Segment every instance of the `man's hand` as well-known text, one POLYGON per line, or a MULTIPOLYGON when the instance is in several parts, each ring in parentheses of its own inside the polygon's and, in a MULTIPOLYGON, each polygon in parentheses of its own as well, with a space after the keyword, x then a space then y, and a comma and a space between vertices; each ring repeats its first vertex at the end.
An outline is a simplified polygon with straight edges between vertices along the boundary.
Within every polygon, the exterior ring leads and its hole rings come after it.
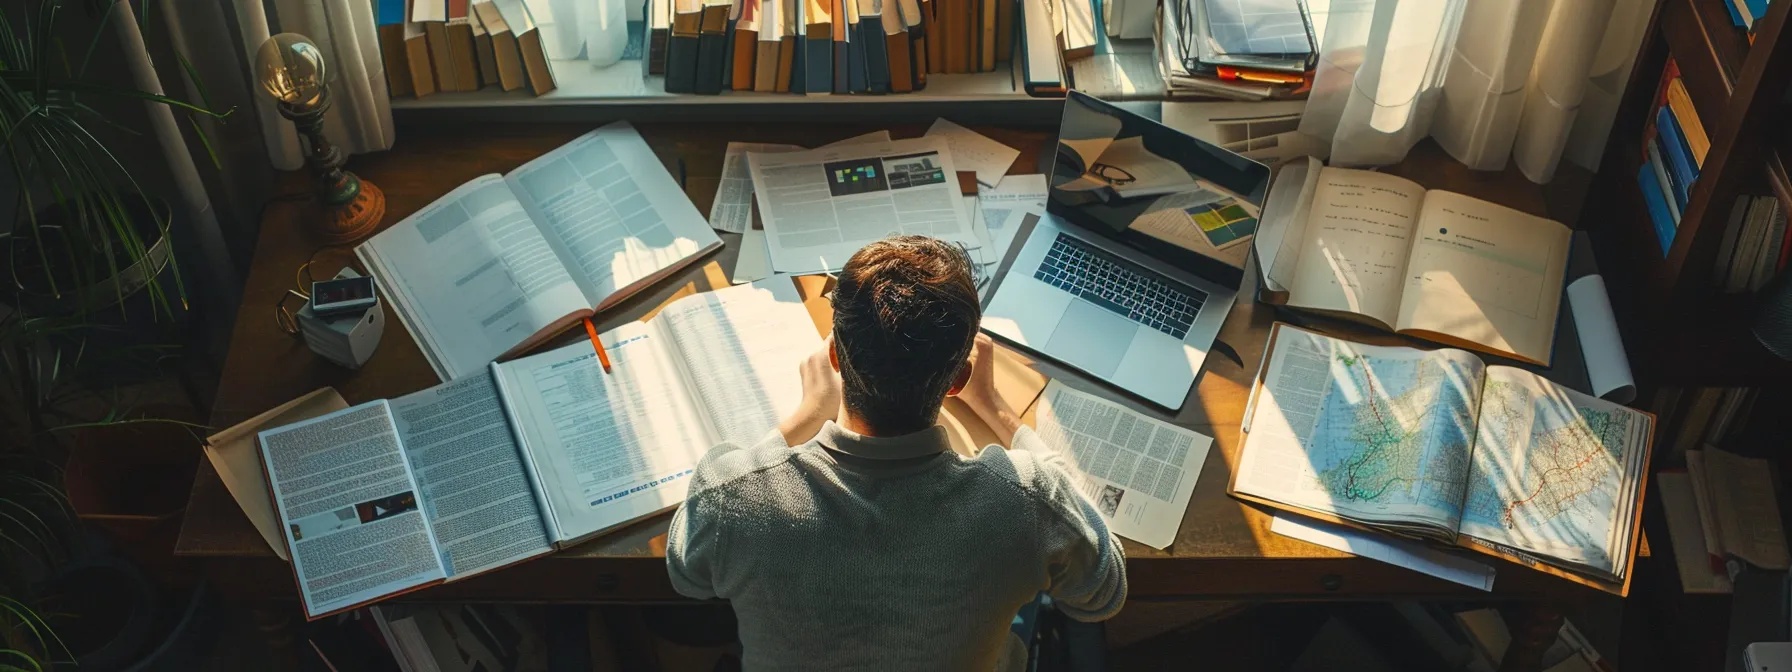
POLYGON ((971 368, 971 375, 965 386, 956 396, 975 412, 997 435, 1007 442, 1020 427, 1019 417, 999 395, 995 383, 996 351, 994 341, 987 334, 977 333, 968 364, 971 368))
POLYGON ((843 396, 842 381, 840 375, 833 367, 830 355, 833 346, 831 335, 824 343, 824 347, 812 354, 799 364, 799 374, 803 388, 803 399, 797 410, 779 425, 780 432, 789 446, 797 446, 813 438, 826 421, 835 419, 838 415, 843 396))

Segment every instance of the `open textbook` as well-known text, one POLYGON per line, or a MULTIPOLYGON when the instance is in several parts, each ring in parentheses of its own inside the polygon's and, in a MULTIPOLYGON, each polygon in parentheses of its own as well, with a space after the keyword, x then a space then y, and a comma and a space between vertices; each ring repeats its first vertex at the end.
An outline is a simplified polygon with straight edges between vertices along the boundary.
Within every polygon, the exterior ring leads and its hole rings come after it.
POLYGON ((1271 299, 1295 307, 1356 319, 1399 333, 1549 366, 1572 232, 1562 224, 1452 192, 1424 189, 1412 181, 1383 173, 1321 166, 1315 159, 1284 166, 1266 208, 1259 248, 1271 299))
POLYGON ((946 139, 938 136, 880 142, 868 142, 783 153, 748 153, 747 157, 773 270, 780 273, 804 274, 839 270, 853 253, 868 243, 896 234, 924 234, 972 248, 978 245, 946 139))
POLYGON ((1161 550, 1170 546, 1175 539, 1213 439, 1190 430, 1144 416, 1121 405, 1050 381, 1042 394, 1033 424, 1042 440, 1068 462, 1073 482, 1096 508, 1113 532, 1161 550))
POLYGON ((416 588, 470 576, 545 554, 680 504, 700 455, 722 440, 751 444, 801 403, 798 363, 822 345, 796 288, 785 278, 680 298, 647 322, 631 323, 600 336, 612 361, 612 373, 604 373, 588 341, 505 363, 398 399, 374 401, 260 433, 259 455, 308 617, 316 618, 416 588))
POLYGON ((1648 414, 1566 389, 1522 369, 1486 365, 1471 352, 1362 345, 1277 323, 1272 332, 1266 363, 1254 388, 1247 433, 1229 491, 1241 498, 1333 521, 1451 543, 1537 567, 1551 566, 1568 570, 1554 573, 1622 595, 1635 548, 1654 417, 1648 414))
POLYGON ((638 133, 625 122, 616 122, 595 130, 502 176, 494 174, 473 179, 355 249, 439 376, 446 381, 483 370, 491 361, 531 350, 589 315, 622 301, 723 245, 638 133))

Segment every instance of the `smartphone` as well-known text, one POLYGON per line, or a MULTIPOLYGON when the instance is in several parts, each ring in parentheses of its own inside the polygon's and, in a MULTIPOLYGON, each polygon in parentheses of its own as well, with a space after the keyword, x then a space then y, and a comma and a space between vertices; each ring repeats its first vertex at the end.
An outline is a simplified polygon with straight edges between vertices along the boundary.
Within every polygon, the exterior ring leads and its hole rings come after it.
POLYGON ((312 286, 311 305, 313 312, 320 315, 329 316, 365 310, 378 302, 372 277, 353 277, 314 282, 312 286))

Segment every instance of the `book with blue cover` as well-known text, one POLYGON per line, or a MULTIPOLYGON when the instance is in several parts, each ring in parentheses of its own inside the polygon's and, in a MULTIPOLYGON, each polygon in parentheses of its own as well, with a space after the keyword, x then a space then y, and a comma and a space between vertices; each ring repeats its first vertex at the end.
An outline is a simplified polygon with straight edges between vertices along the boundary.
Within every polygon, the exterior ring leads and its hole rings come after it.
POLYGON ((1639 171, 1638 179, 1647 211, 1652 222, 1665 259, 1671 247, 1677 228, 1668 205, 1663 198, 1661 186, 1652 167, 1644 164, 1639 171))
POLYGON ((1650 142, 1646 150, 1645 163, 1654 173, 1664 201, 1669 207, 1676 225, 1680 222, 1681 216, 1684 210, 1684 195, 1674 187, 1673 178, 1666 161, 1660 154, 1657 135, 1657 139, 1650 142))
POLYGON ((1685 134, 1668 106, 1662 106, 1657 114, 1658 138, 1661 152, 1678 185, 1688 194, 1699 173, 1699 168, 1693 157, 1690 146, 1685 139, 1685 134))

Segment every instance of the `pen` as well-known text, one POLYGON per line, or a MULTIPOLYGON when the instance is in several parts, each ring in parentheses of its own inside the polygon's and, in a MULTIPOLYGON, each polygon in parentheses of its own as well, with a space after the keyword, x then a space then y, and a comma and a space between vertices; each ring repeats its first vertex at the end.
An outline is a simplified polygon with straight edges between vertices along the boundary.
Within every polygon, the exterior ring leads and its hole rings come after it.
POLYGON ((610 373, 612 369, 611 363, 603 346, 600 341, 598 333, 591 319, 587 317, 583 320, 586 331, 594 347, 595 352, 598 358, 603 370, 606 374, 610 373))
POLYGON ((1284 74, 1256 71, 1227 67, 1219 67, 1216 72, 1221 80, 1238 80, 1267 83, 1288 84, 1297 84, 1304 81, 1303 75, 1284 74))

